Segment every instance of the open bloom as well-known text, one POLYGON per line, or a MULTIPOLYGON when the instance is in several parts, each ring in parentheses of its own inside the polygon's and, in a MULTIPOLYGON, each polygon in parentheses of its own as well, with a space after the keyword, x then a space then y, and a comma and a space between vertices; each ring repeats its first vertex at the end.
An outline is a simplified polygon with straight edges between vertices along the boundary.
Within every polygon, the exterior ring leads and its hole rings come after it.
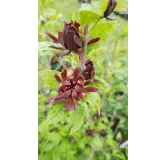
POLYGON ((79 75, 80 71, 80 69, 78 68, 76 68, 71 76, 68 77, 67 75, 67 71, 65 70, 63 70, 61 74, 62 80, 56 73, 54 76, 58 83, 59 83, 58 94, 53 100, 53 102, 59 102, 65 100, 66 100, 66 104, 64 105, 64 109, 68 109, 71 110, 75 109, 75 101, 79 101, 80 100, 84 97, 86 93, 91 92, 97 92, 98 90, 98 88, 92 87, 84 87, 85 79, 81 76, 79 75))
POLYGON ((104 17, 107 19, 109 19, 108 16, 111 15, 111 14, 114 10, 117 4, 118 3, 114 0, 109 0, 108 5, 104 13, 104 17))
MULTIPOLYGON (((67 50, 69 51, 65 54, 58 53, 57 55, 61 57, 65 56, 70 54, 71 52, 72 51, 76 53, 79 53, 79 48, 80 50, 83 46, 82 37, 81 39, 79 28, 80 28, 80 24, 75 21, 76 22, 71 21, 70 23, 67 23, 65 20, 64 24, 64 28, 62 32, 58 32, 58 38, 52 34, 46 31, 45 32, 53 41, 54 43, 58 43, 62 45, 60 47, 52 46, 49 47, 61 50, 67 50)), ((101 39, 99 38, 95 38, 87 42, 87 45, 89 45, 97 42, 101 39)))

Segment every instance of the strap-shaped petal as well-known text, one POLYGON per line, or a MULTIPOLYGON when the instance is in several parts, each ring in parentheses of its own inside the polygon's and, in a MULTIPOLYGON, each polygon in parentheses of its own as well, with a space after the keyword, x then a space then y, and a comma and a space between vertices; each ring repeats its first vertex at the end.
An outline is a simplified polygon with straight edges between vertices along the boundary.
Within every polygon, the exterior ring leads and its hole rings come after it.
POLYGON ((55 102, 59 102, 65 99, 65 94, 63 93, 58 94, 55 98, 55 102))
POLYGON ((66 90, 68 91, 64 92, 66 98, 68 98, 70 96, 71 92, 71 90, 66 90))
POLYGON ((77 79, 79 75, 80 70, 78 66, 77 69, 76 67, 73 73, 74 79, 77 79))
POLYGON ((65 105, 64 104, 64 109, 74 110, 75 108, 74 99, 70 98, 68 98, 68 99, 65 105))
POLYGON ((101 39, 99 37, 97 38, 95 38, 88 41, 87 45, 94 44, 92 43, 96 43, 101 39))
POLYGON ((67 70, 66 69, 61 72, 61 76, 64 82, 67 78, 67 70))
POLYGON ((77 96, 78 94, 76 90, 74 89, 72 89, 72 98, 78 97, 77 96))
POLYGON ((45 31, 45 35, 46 33, 55 43, 59 43, 59 41, 57 37, 47 31, 45 31))
POLYGON ((64 47, 60 47, 56 46, 58 47, 54 46, 49 46, 49 48, 52 48, 60 50, 66 50, 66 48, 64 47))
POLYGON ((58 32, 58 39, 61 44, 64 45, 63 34, 62 32, 58 32))
POLYGON ((97 92, 98 90, 98 88, 92 87, 82 88, 78 85, 76 85, 75 88, 78 92, 84 93, 93 92, 97 92))
POLYGON ((74 35, 74 41, 78 46, 82 47, 82 42, 80 38, 81 37, 79 37, 76 35, 74 35))
POLYGON ((57 52, 59 53, 56 53, 57 57, 61 58, 70 54, 72 52, 70 51, 64 54, 62 53, 57 52))
POLYGON ((62 81, 58 75, 56 73, 54 76, 57 82, 59 83, 63 82, 62 81))

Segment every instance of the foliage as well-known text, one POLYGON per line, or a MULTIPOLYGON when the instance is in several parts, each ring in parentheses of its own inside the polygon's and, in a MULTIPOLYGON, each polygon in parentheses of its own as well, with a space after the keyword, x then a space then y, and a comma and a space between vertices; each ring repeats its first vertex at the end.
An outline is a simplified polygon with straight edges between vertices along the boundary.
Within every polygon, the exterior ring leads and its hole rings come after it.
MULTIPOLYGON (((127 38, 128 32, 127 21, 120 18, 112 14, 111 17, 114 21, 109 21, 101 18, 108 4, 108 0, 92 0, 92 4, 82 4, 77 0, 67 0, 63 2, 59 0, 39 0, 39 13, 38 30, 39 48, 38 52, 39 56, 39 107, 38 112, 39 116, 39 132, 38 136, 39 140, 39 160, 77 160, 90 159, 99 160, 97 159, 116 160, 127 160, 127 148, 121 149, 118 147, 128 139, 128 114, 127 110, 128 102, 128 76, 127 69, 128 65, 127 58, 127 38), (65 100, 54 104, 50 104, 49 101, 57 95, 58 84, 54 77, 54 73, 60 76, 61 71, 58 67, 53 70, 51 68, 49 59, 53 57, 58 50, 56 50, 48 47, 51 45, 58 46, 57 44, 51 42, 43 31, 48 30, 56 36, 63 27, 63 20, 69 21, 72 20, 76 20, 83 26, 89 23, 89 39, 97 37, 102 39, 98 42, 87 47, 86 59, 90 59, 94 64, 96 74, 96 78, 100 82, 94 82, 88 85, 90 87, 97 87, 100 91, 97 93, 87 93, 83 99, 76 104, 76 110, 63 110, 65 100), (93 135, 91 136, 86 134, 87 129, 93 130, 93 135), (102 129, 106 131, 106 135, 102 137, 101 133, 102 129)), ((56 63, 68 69, 68 74, 72 73, 71 67, 66 67, 66 62, 70 62, 73 69, 79 65, 79 57, 72 52, 70 55, 58 60, 58 58, 56 63)), ((123 12, 127 9, 127 0, 118 1, 118 4, 115 10, 123 12)))

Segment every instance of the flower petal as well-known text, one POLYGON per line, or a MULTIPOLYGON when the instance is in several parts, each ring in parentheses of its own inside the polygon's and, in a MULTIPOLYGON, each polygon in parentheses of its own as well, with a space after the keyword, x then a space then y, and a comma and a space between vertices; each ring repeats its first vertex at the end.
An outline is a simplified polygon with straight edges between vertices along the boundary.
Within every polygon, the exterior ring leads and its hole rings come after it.
POLYGON ((77 82, 82 88, 84 85, 84 79, 81 77, 80 76, 77 82))
POLYGON ((79 93, 78 96, 79 99, 81 99, 85 96, 81 93, 79 93))
POLYGON ((72 98, 78 97, 77 96, 77 91, 74 89, 72 89, 72 98))
POLYGON ((55 102, 59 102, 65 99, 65 94, 63 93, 58 94, 55 98, 55 102))
POLYGON ((63 82, 62 81, 58 75, 56 74, 54 74, 54 76, 57 82, 59 83, 63 82))
POLYGON ((75 108, 74 99, 70 98, 69 98, 64 106, 64 109, 74 110, 75 108))
POLYGON ((59 46, 55 47, 57 46, 49 46, 49 48, 52 48, 60 50, 66 50, 66 48, 62 47, 57 47, 59 46))
POLYGON ((89 79, 91 80, 87 80, 84 84, 84 86, 85 86, 92 83, 93 81, 93 79, 89 79))
POLYGON ((70 96, 71 92, 71 90, 66 90, 68 91, 64 92, 66 98, 68 98, 70 96))
POLYGON ((80 24, 75 21, 74 24, 74 25, 77 29, 78 30, 79 30, 80 24))
POLYGON ((73 73, 74 79, 77 79, 79 75, 80 70, 78 66, 77 69, 76 67, 73 73))
POLYGON ((80 38, 76 35, 74 35, 74 41, 78 46, 82 47, 82 42, 80 38))
POLYGON ((92 43, 96 43, 101 39, 99 37, 97 38, 95 38, 88 41, 87 45, 94 44, 92 43))
POLYGON ((93 92, 97 92, 98 90, 98 88, 93 87, 81 88, 80 86, 76 85, 75 88, 78 92, 84 93, 93 92))
POLYGON ((61 76, 64 82, 67 78, 67 70, 63 70, 61 73, 61 76))
POLYGON ((61 58, 70 54, 72 52, 70 51, 64 54, 62 53, 57 52, 59 53, 56 53, 57 57, 61 58))
POLYGON ((64 45, 63 34, 62 32, 58 32, 58 39, 61 44, 64 45))
POLYGON ((45 31, 45 35, 46 33, 55 43, 59 43, 59 41, 57 37, 47 31, 45 31))

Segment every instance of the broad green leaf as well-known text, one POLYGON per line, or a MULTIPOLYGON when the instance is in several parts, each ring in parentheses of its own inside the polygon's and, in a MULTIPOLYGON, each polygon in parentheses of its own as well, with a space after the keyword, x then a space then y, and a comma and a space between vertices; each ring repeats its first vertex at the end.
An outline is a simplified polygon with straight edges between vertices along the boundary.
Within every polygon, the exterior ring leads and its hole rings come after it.
POLYGON ((48 115, 46 122, 48 124, 55 124, 65 119, 68 115, 69 111, 68 110, 64 111, 63 112, 63 108, 65 103, 64 101, 62 102, 56 103, 54 109, 51 110, 48 115))
POLYGON ((46 124, 44 120, 43 122, 39 124, 38 129, 39 132, 43 134, 47 134, 49 132, 49 128, 47 122, 46 124))
POLYGON ((100 9, 103 14, 104 14, 105 11, 108 5, 109 0, 101 0, 100 3, 100 9))
POLYGON ((98 135, 95 135, 95 136, 92 140, 90 144, 91 144, 92 147, 98 150, 102 150, 103 146, 103 138, 98 135))
POLYGON ((116 24, 116 22, 112 21, 111 22, 104 19, 102 20, 98 21, 100 22, 94 23, 94 24, 89 31, 90 36, 91 38, 98 37, 99 37, 103 40, 105 40, 108 36, 108 34, 112 31, 113 31, 114 28, 116 24))
POLYGON ((81 106, 77 106, 76 110, 72 111, 70 115, 70 121, 73 125, 73 126, 70 131, 70 135, 71 135, 80 129, 84 122, 84 107, 80 105, 81 106))
POLYGON ((81 25, 89 24, 90 23, 96 20, 100 19, 101 15, 101 14, 97 6, 97 4, 96 6, 93 2, 93 4, 82 4, 81 8, 80 9, 80 21, 81 25))
POLYGON ((90 86, 96 87, 100 90, 101 90, 105 93, 109 92, 111 88, 109 84, 102 79, 96 78, 100 81, 98 82, 94 82, 89 85, 90 86))
POLYGON ((86 10, 81 10, 80 13, 80 23, 83 25, 88 24, 100 18, 100 15, 95 12, 86 10))
POLYGON ((100 110, 101 102, 99 94, 96 92, 92 92, 90 93, 86 93, 88 94, 84 97, 84 101, 88 102, 91 107, 95 108, 98 112, 100 115, 100 110))
POLYGON ((39 71, 39 74, 42 78, 50 87, 57 88, 58 86, 58 84, 55 78, 54 79, 54 74, 56 74, 60 75, 60 72, 55 70, 42 70, 44 71, 39 71))

